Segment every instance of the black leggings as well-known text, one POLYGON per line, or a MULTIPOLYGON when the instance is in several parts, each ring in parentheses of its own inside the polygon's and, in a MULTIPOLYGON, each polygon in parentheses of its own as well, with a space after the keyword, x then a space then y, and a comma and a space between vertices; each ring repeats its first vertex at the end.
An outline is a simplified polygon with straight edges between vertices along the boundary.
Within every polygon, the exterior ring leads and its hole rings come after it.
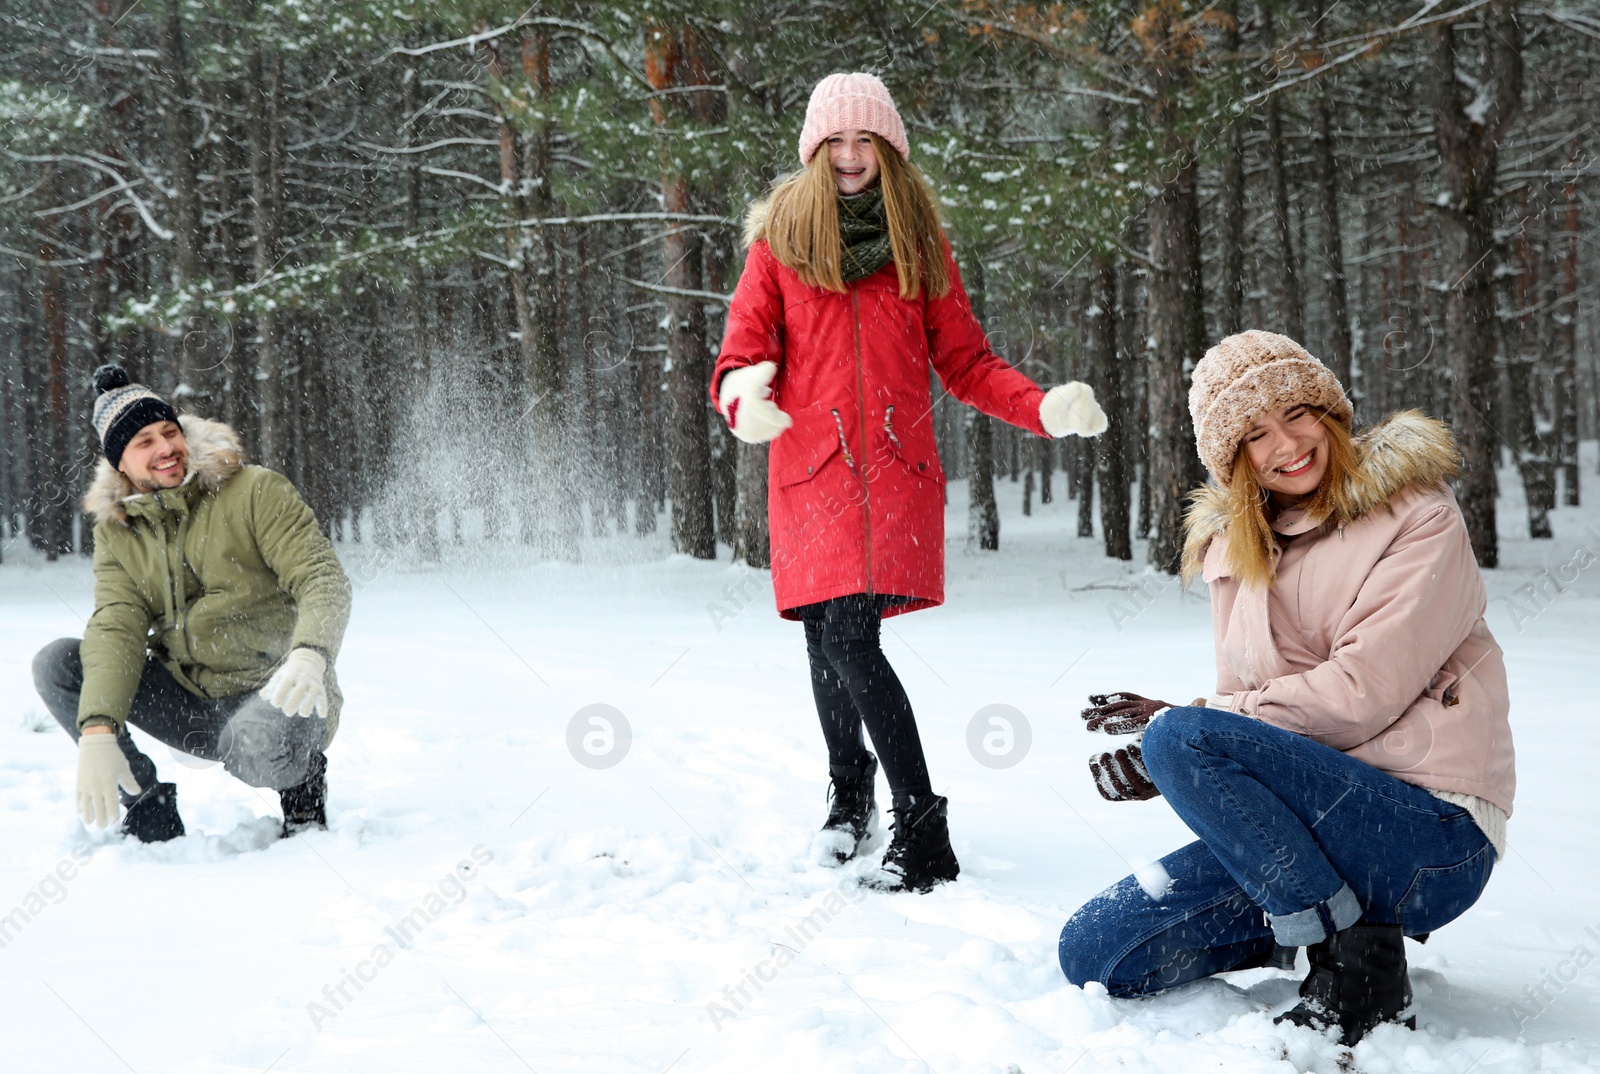
POLYGON ((864 764, 867 758, 862 736, 863 723, 870 735, 893 795, 919 795, 932 794, 926 763, 910 701, 879 645, 882 610, 897 598, 856 594, 796 608, 803 621, 815 700, 832 767, 849 768, 864 764))

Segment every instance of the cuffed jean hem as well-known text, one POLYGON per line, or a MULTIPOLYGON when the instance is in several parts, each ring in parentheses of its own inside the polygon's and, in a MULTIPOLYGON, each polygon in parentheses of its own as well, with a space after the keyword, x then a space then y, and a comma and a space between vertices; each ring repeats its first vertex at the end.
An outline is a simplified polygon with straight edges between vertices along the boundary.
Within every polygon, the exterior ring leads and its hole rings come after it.
POLYGON ((1266 915, 1277 943, 1286 947, 1302 947, 1321 942, 1333 934, 1357 923, 1362 915, 1362 907, 1356 894, 1348 884, 1344 884, 1330 899, 1304 910, 1285 915, 1266 915))

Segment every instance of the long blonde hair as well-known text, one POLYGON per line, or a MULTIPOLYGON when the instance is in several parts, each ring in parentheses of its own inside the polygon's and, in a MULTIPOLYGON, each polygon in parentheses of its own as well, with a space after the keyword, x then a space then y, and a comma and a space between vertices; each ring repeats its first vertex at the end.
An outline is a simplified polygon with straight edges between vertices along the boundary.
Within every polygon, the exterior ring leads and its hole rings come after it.
MULTIPOLYGON (((1246 586, 1271 586, 1275 567, 1273 550, 1276 540, 1266 508, 1271 499, 1241 443, 1236 454, 1226 494, 1227 567, 1231 576, 1246 586)), ((1320 524, 1330 520, 1343 524, 1360 515, 1359 459, 1351 431, 1337 418, 1322 410, 1318 416, 1326 431, 1327 468, 1318 487, 1302 504, 1307 517, 1320 524)), ((1182 572, 1185 584, 1193 580, 1203 565, 1202 549, 1196 547, 1196 555, 1186 557, 1182 572)), ((1190 511, 1186 521, 1192 528, 1200 512, 1197 503, 1190 511)))
MULTIPOLYGON (((776 182, 767 200, 765 216, 755 212, 745 237, 747 243, 764 238, 777 261, 794 271, 805 284, 841 293, 846 290, 841 271, 841 244, 836 185, 825 143, 815 152, 807 168, 776 182)), ((878 162, 889 235, 902 299, 916 298, 925 288, 929 297, 941 298, 951 290, 944 255, 944 233, 933 192, 924 175, 877 134, 870 134, 878 162)))

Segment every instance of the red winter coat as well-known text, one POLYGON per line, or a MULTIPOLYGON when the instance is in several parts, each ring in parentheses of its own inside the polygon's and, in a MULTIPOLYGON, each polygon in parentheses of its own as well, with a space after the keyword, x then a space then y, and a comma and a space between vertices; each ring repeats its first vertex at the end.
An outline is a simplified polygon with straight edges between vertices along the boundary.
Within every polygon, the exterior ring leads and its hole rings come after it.
POLYGON ((942 298, 901 299, 894 263, 838 293, 806 285, 759 240, 752 245, 731 306, 711 389, 714 401, 723 375, 734 368, 771 360, 778 365, 773 401, 793 419, 793 426, 770 443, 769 508, 773 582, 777 606, 784 618, 796 619, 796 607, 849 594, 899 595, 911 600, 886 610, 887 615, 936 606, 944 600, 944 479, 931 422, 930 363, 948 393, 994 417, 1044 436, 1038 413, 1044 391, 993 353, 973 313, 949 247, 945 248, 951 290, 942 298))

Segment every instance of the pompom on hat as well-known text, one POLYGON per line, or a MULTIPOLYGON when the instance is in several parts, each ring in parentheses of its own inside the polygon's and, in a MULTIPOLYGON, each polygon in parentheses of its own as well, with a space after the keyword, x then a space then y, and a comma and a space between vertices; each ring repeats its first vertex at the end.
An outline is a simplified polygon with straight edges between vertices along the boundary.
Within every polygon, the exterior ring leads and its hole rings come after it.
POLYGON ((1353 423, 1353 407, 1337 379, 1327 367, 1288 336, 1251 329, 1225 338, 1211 348, 1193 370, 1189 400, 1199 455, 1217 485, 1228 486, 1240 442, 1261 416, 1299 404, 1322 408, 1348 427, 1353 423))
POLYGON ((118 466, 124 450, 137 433, 146 426, 161 421, 178 421, 178 414, 173 406, 146 386, 134 383, 123 368, 114 364, 105 364, 94 371, 93 381, 97 394, 94 405, 92 422, 106 457, 114 467, 118 466))
POLYGON ((880 136, 897 150, 902 158, 909 159, 909 144, 902 119, 885 84, 874 75, 864 72, 833 73, 820 81, 811 94, 798 144, 799 158, 802 166, 807 166, 818 149, 828 138, 845 130, 865 130, 880 136))

